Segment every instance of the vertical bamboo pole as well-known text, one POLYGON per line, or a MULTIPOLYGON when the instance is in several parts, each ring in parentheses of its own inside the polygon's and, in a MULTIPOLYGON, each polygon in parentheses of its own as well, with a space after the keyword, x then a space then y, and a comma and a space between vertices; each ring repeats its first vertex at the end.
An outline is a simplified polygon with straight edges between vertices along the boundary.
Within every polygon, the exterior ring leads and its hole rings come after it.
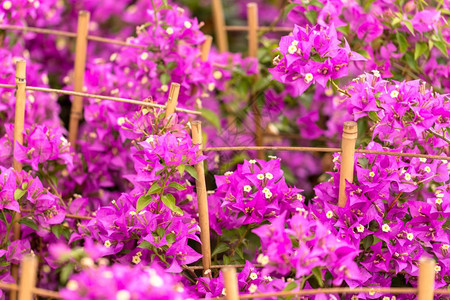
MULTIPOLYGON (((88 11, 80 11, 78 17, 78 23, 76 43, 75 61, 74 70, 74 92, 83 92, 85 68, 86 64, 87 42, 90 15, 88 11)), ((83 111, 83 98, 79 96, 74 96, 71 110, 69 126, 69 141, 73 147, 75 147, 78 134, 79 121, 81 120, 83 111)))
POLYGON ((34 300, 33 291, 36 284, 37 272, 38 262, 35 256, 30 255, 26 255, 22 260, 21 265, 21 277, 19 287, 19 300, 34 300))
POLYGON ((236 273, 236 269, 232 267, 226 267, 228 268, 223 268, 222 271, 224 277, 225 295, 225 299, 228 300, 238 300, 239 298, 239 291, 237 277, 236 273))
MULTIPOLYGON (((201 246, 202 252, 202 264, 205 271, 209 270, 211 266, 211 257, 210 238, 208 206, 206 185, 204 165, 204 161, 195 164, 195 169, 197 173, 196 186, 198 203, 199 215, 199 225, 201 230, 200 235, 201 240, 202 244, 201 246)), ((203 139, 201 125, 201 121, 192 121, 192 139, 194 145, 199 145, 199 155, 202 155, 203 142, 202 141, 203 139)))
POLYGON ((222 3, 221 0, 213 0, 212 3, 213 18, 218 49, 220 53, 227 52, 228 50, 228 41, 227 32, 225 26, 225 21, 222 3))
MULTIPOLYGON (((256 3, 248 3, 247 6, 248 35, 248 48, 249 56, 257 59, 258 41, 258 8, 256 3)), ((251 94, 250 99, 253 116, 254 120, 255 130, 254 134, 257 147, 258 146, 263 146, 263 133, 261 124, 262 122, 261 113, 257 103, 257 95, 251 94)), ((257 159, 264 159, 264 150, 257 150, 257 159)))
POLYGON ((206 38, 204 42, 201 46, 201 61, 206 62, 208 59, 209 54, 212 42, 212 37, 209 35, 205 35, 206 38))
POLYGON ((417 300, 432 300, 434 297, 435 272, 436 265, 434 259, 430 258, 421 258, 419 268, 418 287, 418 291, 417 300))
POLYGON ((341 207, 345 207, 347 199, 345 193, 346 180, 352 183, 353 181, 354 168, 355 152, 355 148, 357 136, 357 123, 353 121, 344 122, 342 138, 341 168, 340 171, 339 194, 338 205, 341 207))
POLYGON ((176 108, 180 89, 180 84, 176 83, 171 83, 168 100, 166 105, 165 118, 166 119, 167 119, 174 113, 176 108))
MULTIPOLYGON (((23 137, 25 112, 26 96, 26 60, 19 60, 16 64, 16 76, 15 80, 17 89, 16 90, 16 101, 15 114, 14 131, 14 135, 13 150, 16 146, 16 144, 23 145, 23 137)), ((19 213, 15 213, 14 217, 13 232, 13 240, 17 240, 20 239, 20 231, 21 229, 19 221, 21 217, 19 213)), ((12 264, 11 267, 11 273, 16 282, 18 282, 18 265, 12 264)), ((13 159, 13 168, 17 171, 22 171, 22 164, 14 158, 13 159)), ((17 292, 13 291, 11 293, 11 300, 17 300, 17 292)))

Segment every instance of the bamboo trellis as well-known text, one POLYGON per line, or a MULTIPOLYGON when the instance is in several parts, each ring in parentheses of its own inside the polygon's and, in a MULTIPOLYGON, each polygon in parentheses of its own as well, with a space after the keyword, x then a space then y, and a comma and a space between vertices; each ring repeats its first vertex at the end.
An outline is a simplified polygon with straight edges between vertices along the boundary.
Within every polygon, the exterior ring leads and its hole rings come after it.
MULTIPOLYGON (((434 262, 428 261, 422 261, 420 270, 419 285, 418 289, 410 288, 362 288, 358 289, 340 288, 335 288, 307 291, 254 294, 237 296, 236 292, 235 267, 244 267, 244 265, 211 265, 211 255, 209 231, 209 221, 204 164, 200 163, 195 166, 199 177, 196 181, 199 206, 199 214, 203 255, 202 266, 187 266, 186 269, 197 270, 204 270, 224 268, 224 273, 227 281, 225 284, 230 292, 226 294, 226 299, 249 299, 261 297, 302 295, 326 293, 369 293, 373 292, 396 293, 418 293, 420 300, 432 299, 434 293, 439 294, 450 295, 450 291, 444 289, 434 290, 434 262)), ((342 170, 340 175, 339 198, 339 206, 346 206, 345 189, 346 181, 352 182, 354 157, 355 152, 406 157, 421 157, 433 159, 450 160, 450 157, 424 154, 389 152, 360 149, 355 150, 356 132, 356 122, 349 122, 344 125, 341 148, 297 147, 279 147, 265 146, 204 148, 202 141, 201 122, 193 120, 192 125, 193 142, 200 145, 200 151, 258 150, 302 151, 313 152, 341 152, 342 162, 342 170)), ((14 134, 14 141, 20 143, 23 137, 20 125, 23 113, 26 90, 30 90, 71 95, 82 97, 123 102, 158 108, 166 108, 166 111, 183 112, 197 115, 201 112, 176 107, 176 100, 179 90, 176 84, 172 84, 167 106, 137 100, 89 94, 78 91, 57 90, 53 89, 26 86, 25 61, 18 61, 16 68, 16 86, 12 85, 0 84, 4 88, 16 88, 16 117, 15 122, 18 132, 14 134)), ((22 275, 19 285, 0 282, 0 288, 12 291, 12 300, 16 292, 19 292, 19 300, 33 299, 33 295, 55 298, 61 298, 58 292, 35 288, 36 268, 36 259, 26 256, 22 264, 22 275)), ((8 26, 12 29, 52 34, 69 37, 78 37, 78 34, 44 29, 23 28, 8 26)), ((135 47, 139 46, 109 39, 85 35, 82 39, 135 47)), ((250 26, 241 28, 230 26, 226 30, 249 30, 258 31, 261 27, 250 26)), ((67 214, 66 218, 83 219, 88 219, 92 217, 67 214)), ((18 269, 16 265, 13 270, 13 274, 17 280, 18 269)), ((21 165, 15 161, 14 169, 21 170, 21 165)), ((20 227, 15 226, 14 231, 15 237, 17 231, 20 236, 20 227)), ((255 7, 250 5, 248 10, 254 13, 255 7)), ((25 209, 21 212, 32 213, 32 211, 25 209)), ((257 20, 253 19, 252 24, 257 24, 257 20)), ((203 52, 202 58, 206 57, 203 52)), ((84 69, 80 65, 79 69, 84 69)), ((79 61, 79 65, 83 64, 79 61)))

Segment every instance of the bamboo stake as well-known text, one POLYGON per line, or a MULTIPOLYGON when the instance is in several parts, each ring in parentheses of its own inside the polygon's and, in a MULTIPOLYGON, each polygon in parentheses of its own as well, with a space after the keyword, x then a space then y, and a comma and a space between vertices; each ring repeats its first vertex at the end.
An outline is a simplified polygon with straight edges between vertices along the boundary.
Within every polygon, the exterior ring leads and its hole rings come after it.
POLYGON ((171 83, 170 89, 169 91, 169 95, 166 107, 165 115, 165 119, 168 119, 171 115, 175 113, 176 108, 177 104, 177 100, 179 95, 180 88, 180 84, 176 83, 171 83))
POLYGON ((344 123, 342 138, 342 145, 341 164, 340 175, 339 190, 339 194, 338 205, 341 207, 345 207, 347 199, 345 193, 346 181, 352 183, 353 181, 354 164, 355 156, 355 148, 357 136, 357 123, 353 121, 348 121, 344 123))
POLYGON ((21 265, 22 272, 21 273, 21 278, 19 286, 19 300, 34 300, 33 292, 36 284, 38 262, 35 256, 30 255, 26 255, 22 260, 21 265))
MULTIPOLYGON (((248 33, 248 40, 249 56, 257 59, 258 41, 258 8, 256 3, 248 3, 247 6, 248 33)), ((257 146, 263 146, 263 132, 261 124, 262 122, 261 113, 257 103, 257 95, 251 94, 249 101, 251 106, 254 120, 255 130, 254 134, 255 140, 257 146)), ((257 150, 257 159, 264 159, 264 150, 257 150)))
POLYGON ((238 300, 239 298, 239 291, 237 279, 236 270, 237 269, 229 267, 227 268, 223 268, 222 271, 224 277, 225 293, 225 299, 228 300, 238 300))
POLYGON ((434 297, 435 270, 436 264, 434 259, 428 258, 421 258, 419 266, 418 289, 418 293, 417 298, 419 300, 432 300, 434 297))
MULTIPOLYGON (((61 94, 79 96, 87 98, 92 98, 102 100, 109 100, 113 101, 133 104, 151 107, 158 108, 165 108, 166 106, 164 105, 148 102, 130 99, 117 97, 105 96, 93 94, 77 92, 73 91, 56 89, 37 87, 27 86, 26 89, 27 90, 37 91, 44 92, 61 94)), ((201 115, 201 112, 182 108, 176 108, 175 111, 187 113, 197 115, 201 115)), ((5 84, 0 84, 0 88, 8 88, 15 89, 15 85, 5 84)))
MULTIPOLYGON (((14 136, 13 149, 15 149, 18 144, 23 145, 23 136, 25 117, 26 91, 26 60, 19 60, 16 64, 16 77, 15 79, 17 88, 16 91, 16 102, 15 113, 14 132, 14 136)), ((13 221, 13 240, 20 240, 21 228, 19 221, 21 217, 20 213, 15 213, 13 221)), ((18 265, 12 263, 11 268, 11 273, 16 282, 18 281, 18 265)), ((22 164, 14 158, 13 159, 13 168, 17 171, 22 171, 22 164)), ((11 300, 17 300, 17 292, 11 292, 11 300)))
MULTIPOLYGON (((195 167, 197 174, 196 184, 199 214, 199 225, 201 230, 200 235, 201 240, 202 244, 201 246, 202 252, 202 263, 204 271, 210 270, 211 266, 211 259, 210 236, 208 206, 206 183, 205 176, 204 163, 203 161, 196 164, 195 167)), ((202 143, 203 135, 202 137, 201 121, 192 121, 192 140, 194 145, 199 145, 199 155, 202 155, 203 141, 202 143)), ((206 274, 210 276, 210 272, 206 274)))
POLYGON ((209 35, 205 35, 206 38, 204 42, 201 46, 201 60, 204 62, 206 62, 208 59, 209 54, 212 42, 212 37, 209 35))
POLYGON ((221 0, 213 0, 212 3, 213 18, 216 36, 218 49, 220 53, 227 52, 228 50, 228 41, 227 32, 225 28, 225 21, 222 3, 221 0))
MULTIPOLYGON (((74 74, 74 92, 83 92, 84 78, 86 62, 87 42, 90 15, 88 11, 80 11, 78 17, 78 23, 76 43, 74 74)), ((69 126, 69 141, 73 147, 75 147, 78 133, 79 120, 81 120, 83 111, 83 99, 79 96, 74 96, 71 111, 69 126)))

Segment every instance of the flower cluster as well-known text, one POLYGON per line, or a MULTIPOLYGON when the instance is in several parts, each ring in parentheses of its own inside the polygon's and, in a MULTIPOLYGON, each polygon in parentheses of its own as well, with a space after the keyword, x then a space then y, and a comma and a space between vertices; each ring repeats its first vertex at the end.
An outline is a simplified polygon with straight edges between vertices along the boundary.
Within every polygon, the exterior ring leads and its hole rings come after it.
POLYGON ((295 212, 297 208, 302 207, 304 199, 299 189, 287 185, 281 169, 279 159, 273 159, 269 161, 257 160, 247 160, 242 164, 238 165, 236 171, 233 172, 229 171, 220 176, 215 176, 217 188, 214 194, 209 197, 211 226, 219 235, 223 229, 230 229, 237 228, 243 225, 252 224, 258 225, 265 220, 270 220, 284 212, 295 212))
POLYGON ((128 265, 116 264, 112 266, 104 266, 89 268, 78 274, 73 275, 68 282, 65 289, 60 292, 64 300, 97 299, 103 298, 107 299, 130 300, 147 299, 167 299, 174 300, 189 299, 188 295, 183 286, 175 277, 168 274, 160 267, 156 265, 148 267, 132 267, 128 265))
POLYGON ((358 267, 353 260, 358 256, 358 249, 344 241, 339 240, 329 229, 318 221, 311 218, 309 213, 304 208, 300 208, 298 213, 288 220, 285 213, 274 220, 269 225, 265 225, 253 230, 260 238, 261 242, 261 253, 256 260, 263 265, 265 271, 271 274, 289 275, 295 269, 295 278, 298 279, 313 273, 317 276, 320 283, 323 287, 323 279, 327 270, 333 278, 332 284, 336 285, 340 285, 344 279, 350 279, 357 280, 359 275, 358 267), (286 223, 288 223, 288 228, 284 228, 286 223))
MULTIPOLYGON (((366 154, 359 155, 355 169, 357 181, 345 188, 348 199, 346 208, 337 207, 337 194, 339 183, 339 172, 333 173, 330 181, 320 184, 315 188, 317 196, 310 205, 312 212, 340 239, 360 248, 361 252, 357 259, 363 280, 352 284, 363 286, 389 286, 393 279, 377 281, 389 274, 403 274, 407 283, 415 284, 418 276, 418 261, 421 256, 431 256, 438 260, 436 284, 444 287, 448 282, 448 271, 445 266, 449 258, 447 250, 449 239, 449 228, 444 224, 449 217, 448 204, 444 198, 449 188, 449 163, 445 160, 431 160, 420 158, 400 158, 392 156, 366 154)), ((367 148, 371 150, 396 151, 383 148, 378 144, 371 143, 367 148)), ((339 157, 336 156, 335 165, 339 169, 339 157)))
POLYGON ((346 76, 348 73, 348 69, 350 61, 366 60, 358 53, 352 52, 346 40, 344 47, 339 46, 341 43, 338 39, 336 30, 333 25, 327 28, 306 27, 306 28, 296 25, 291 35, 282 37, 278 48, 283 58, 277 56, 274 60, 275 67, 270 70, 275 79, 281 82, 292 84, 296 91, 296 95, 301 95, 312 85, 316 83, 325 88, 328 81, 346 76))
POLYGON ((351 96, 344 101, 348 112, 354 116, 354 121, 367 116, 374 122, 373 129, 373 136, 397 146, 409 147, 420 144, 427 149, 428 154, 434 152, 433 148, 437 148, 448 145, 444 139, 450 137, 447 129, 450 125, 450 103, 447 95, 441 95, 426 88, 426 83, 417 81, 390 82, 381 78, 380 73, 376 71, 372 74, 362 74, 351 83, 347 88, 351 96))

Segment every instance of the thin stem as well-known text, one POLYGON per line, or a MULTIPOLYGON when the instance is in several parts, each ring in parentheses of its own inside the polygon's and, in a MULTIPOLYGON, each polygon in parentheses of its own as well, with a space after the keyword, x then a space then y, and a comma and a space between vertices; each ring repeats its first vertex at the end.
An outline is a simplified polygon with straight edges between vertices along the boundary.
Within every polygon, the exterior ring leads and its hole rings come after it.
POLYGON ((335 80, 331 80, 332 85, 336 88, 337 91, 342 92, 340 93, 347 95, 345 96, 351 97, 352 95, 347 92, 349 91, 341 89, 334 81, 335 80))
POLYGON ((442 135, 436 132, 433 129, 429 128, 431 129, 427 129, 426 131, 430 132, 430 133, 439 138, 443 140, 449 144, 450 144, 450 139, 446 138, 442 133, 442 135))

